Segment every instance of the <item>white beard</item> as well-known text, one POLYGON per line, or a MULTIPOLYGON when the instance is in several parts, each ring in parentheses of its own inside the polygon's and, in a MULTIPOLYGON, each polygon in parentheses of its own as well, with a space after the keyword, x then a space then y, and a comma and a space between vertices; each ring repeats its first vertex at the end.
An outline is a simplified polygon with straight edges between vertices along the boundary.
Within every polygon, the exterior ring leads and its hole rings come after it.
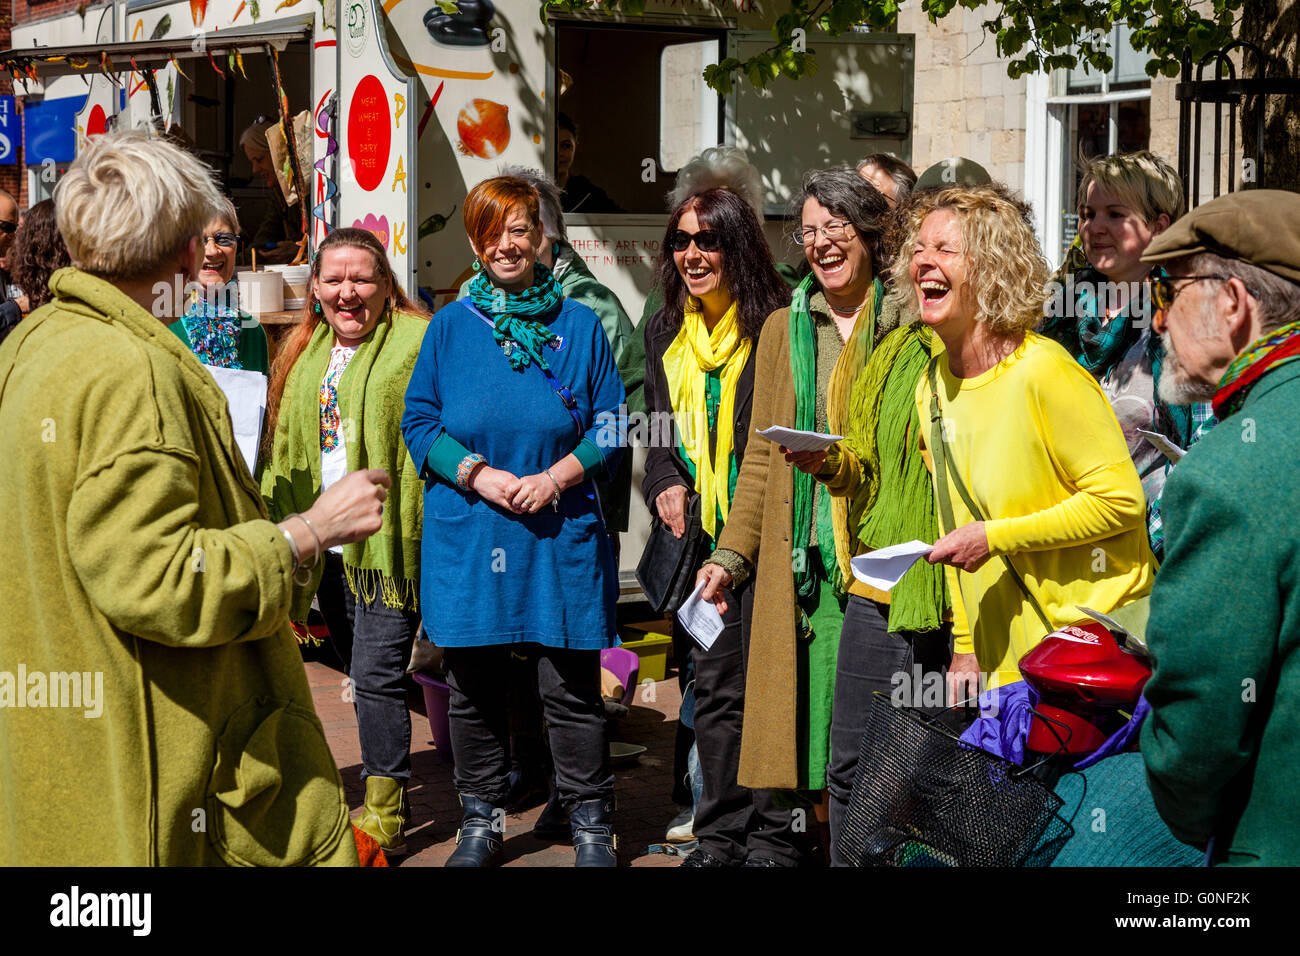
POLYGON ((1217 384, 1200 382, 1191 378, 1179 360, 1173 347, 1169 333, 1165 331, 1161 336, 1164 352, 1164 357, 1158 389, 1158 397, 1168 405, 1179 406, 1211 401, 1217 389, 1217 384))

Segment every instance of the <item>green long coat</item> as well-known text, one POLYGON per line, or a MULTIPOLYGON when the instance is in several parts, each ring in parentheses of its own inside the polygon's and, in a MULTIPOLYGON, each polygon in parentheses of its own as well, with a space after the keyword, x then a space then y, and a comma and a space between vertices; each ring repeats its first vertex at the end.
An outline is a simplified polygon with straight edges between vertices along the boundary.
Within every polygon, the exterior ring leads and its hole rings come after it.
POLYGON ((267 515, 235 442, 224 396, 204 368, 166 326, 108 283, 75 269, 62 269, 50 279, 56 298, 21 324, 0 349, 0 430, 7 448, 0 458, 0 667, 0 865, 252 865, 357 863, 340 777, 323 735, 288 619, 292 567, 291 548, 267 515))
POLYGON ((1153 708, 1140 737, 1156 808, 1177 838, 1202 847, 1213 836, 1216 858, 1235 865, 1300 866, 1300 686, 1300 538, 1294 521, 1300 486, 1294 458, 1300 443, 1300 362, 1269 371, 1253 387, 1240 410, 1219 423, 1172 471, 1165 489, 1166 556, 1153 588, 1147 637, 1157 665, 1144 693, 1153 708))

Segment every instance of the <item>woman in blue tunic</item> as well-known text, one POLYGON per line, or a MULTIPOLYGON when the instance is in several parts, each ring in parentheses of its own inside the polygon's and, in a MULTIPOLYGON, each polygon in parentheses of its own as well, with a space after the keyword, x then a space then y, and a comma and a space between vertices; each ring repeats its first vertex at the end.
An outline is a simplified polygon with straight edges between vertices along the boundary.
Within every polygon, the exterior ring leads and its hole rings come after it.
POLYGON ((624 393, 612 352, 595 312, 562 296, 552 273, 536 259, 540 233, 537 193, 523 180, 502 176, 476 185, 463 204, 464 221, 481 270, 469 287, 470 297, 448 305, 431 319, 409 386, 402 426, 407 446, 426 479, 421 591, 425 628, 431 640, 446 650, 455 781, 465 813, 449 866, 490 866, 500 854, 508 779, 508 660, 512 647, 536 656, 538 689, 547 721, 555 768, 555 787, 570 814, 577 865, 612 866, 617 862, 611 817, 613 794, 599 684, 599 651, 614 644, 618 578, 592 478, 614 471, 621 451, 624 393))

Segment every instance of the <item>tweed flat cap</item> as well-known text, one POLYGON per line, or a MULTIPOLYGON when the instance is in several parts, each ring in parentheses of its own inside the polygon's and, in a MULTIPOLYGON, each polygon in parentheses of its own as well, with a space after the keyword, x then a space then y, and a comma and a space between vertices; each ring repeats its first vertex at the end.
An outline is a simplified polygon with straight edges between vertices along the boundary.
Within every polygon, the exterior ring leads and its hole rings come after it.
POLYGON ((1201 205, 1179 219, 1150 242, 1142 256, 1142 261, 1156 263, 1204 252, 1241 260, 1294 282, 1300 282, 1300 193, 1278 190, 1248 190, 1228 194, 1201 205))

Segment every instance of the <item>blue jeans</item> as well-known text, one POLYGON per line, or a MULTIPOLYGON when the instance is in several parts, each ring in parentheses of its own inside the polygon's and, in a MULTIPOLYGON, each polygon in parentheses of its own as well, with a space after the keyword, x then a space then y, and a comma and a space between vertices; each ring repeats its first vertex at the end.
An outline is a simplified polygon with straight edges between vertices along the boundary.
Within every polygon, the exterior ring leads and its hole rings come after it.
POLYGON ((410 778, 411 723, 406 701, 408 681, 405 671, 420 618, 416 611, 385 607, 379 594, 372 603, 356 600, 347 584, 341 557, 327 551, 323 578, 317 595, 322 614, 332 635, 347 635, 346 642, 352 646, 349 671, 362 755, 362 778, 372 776, 392 778, 404 781, 410 778))

